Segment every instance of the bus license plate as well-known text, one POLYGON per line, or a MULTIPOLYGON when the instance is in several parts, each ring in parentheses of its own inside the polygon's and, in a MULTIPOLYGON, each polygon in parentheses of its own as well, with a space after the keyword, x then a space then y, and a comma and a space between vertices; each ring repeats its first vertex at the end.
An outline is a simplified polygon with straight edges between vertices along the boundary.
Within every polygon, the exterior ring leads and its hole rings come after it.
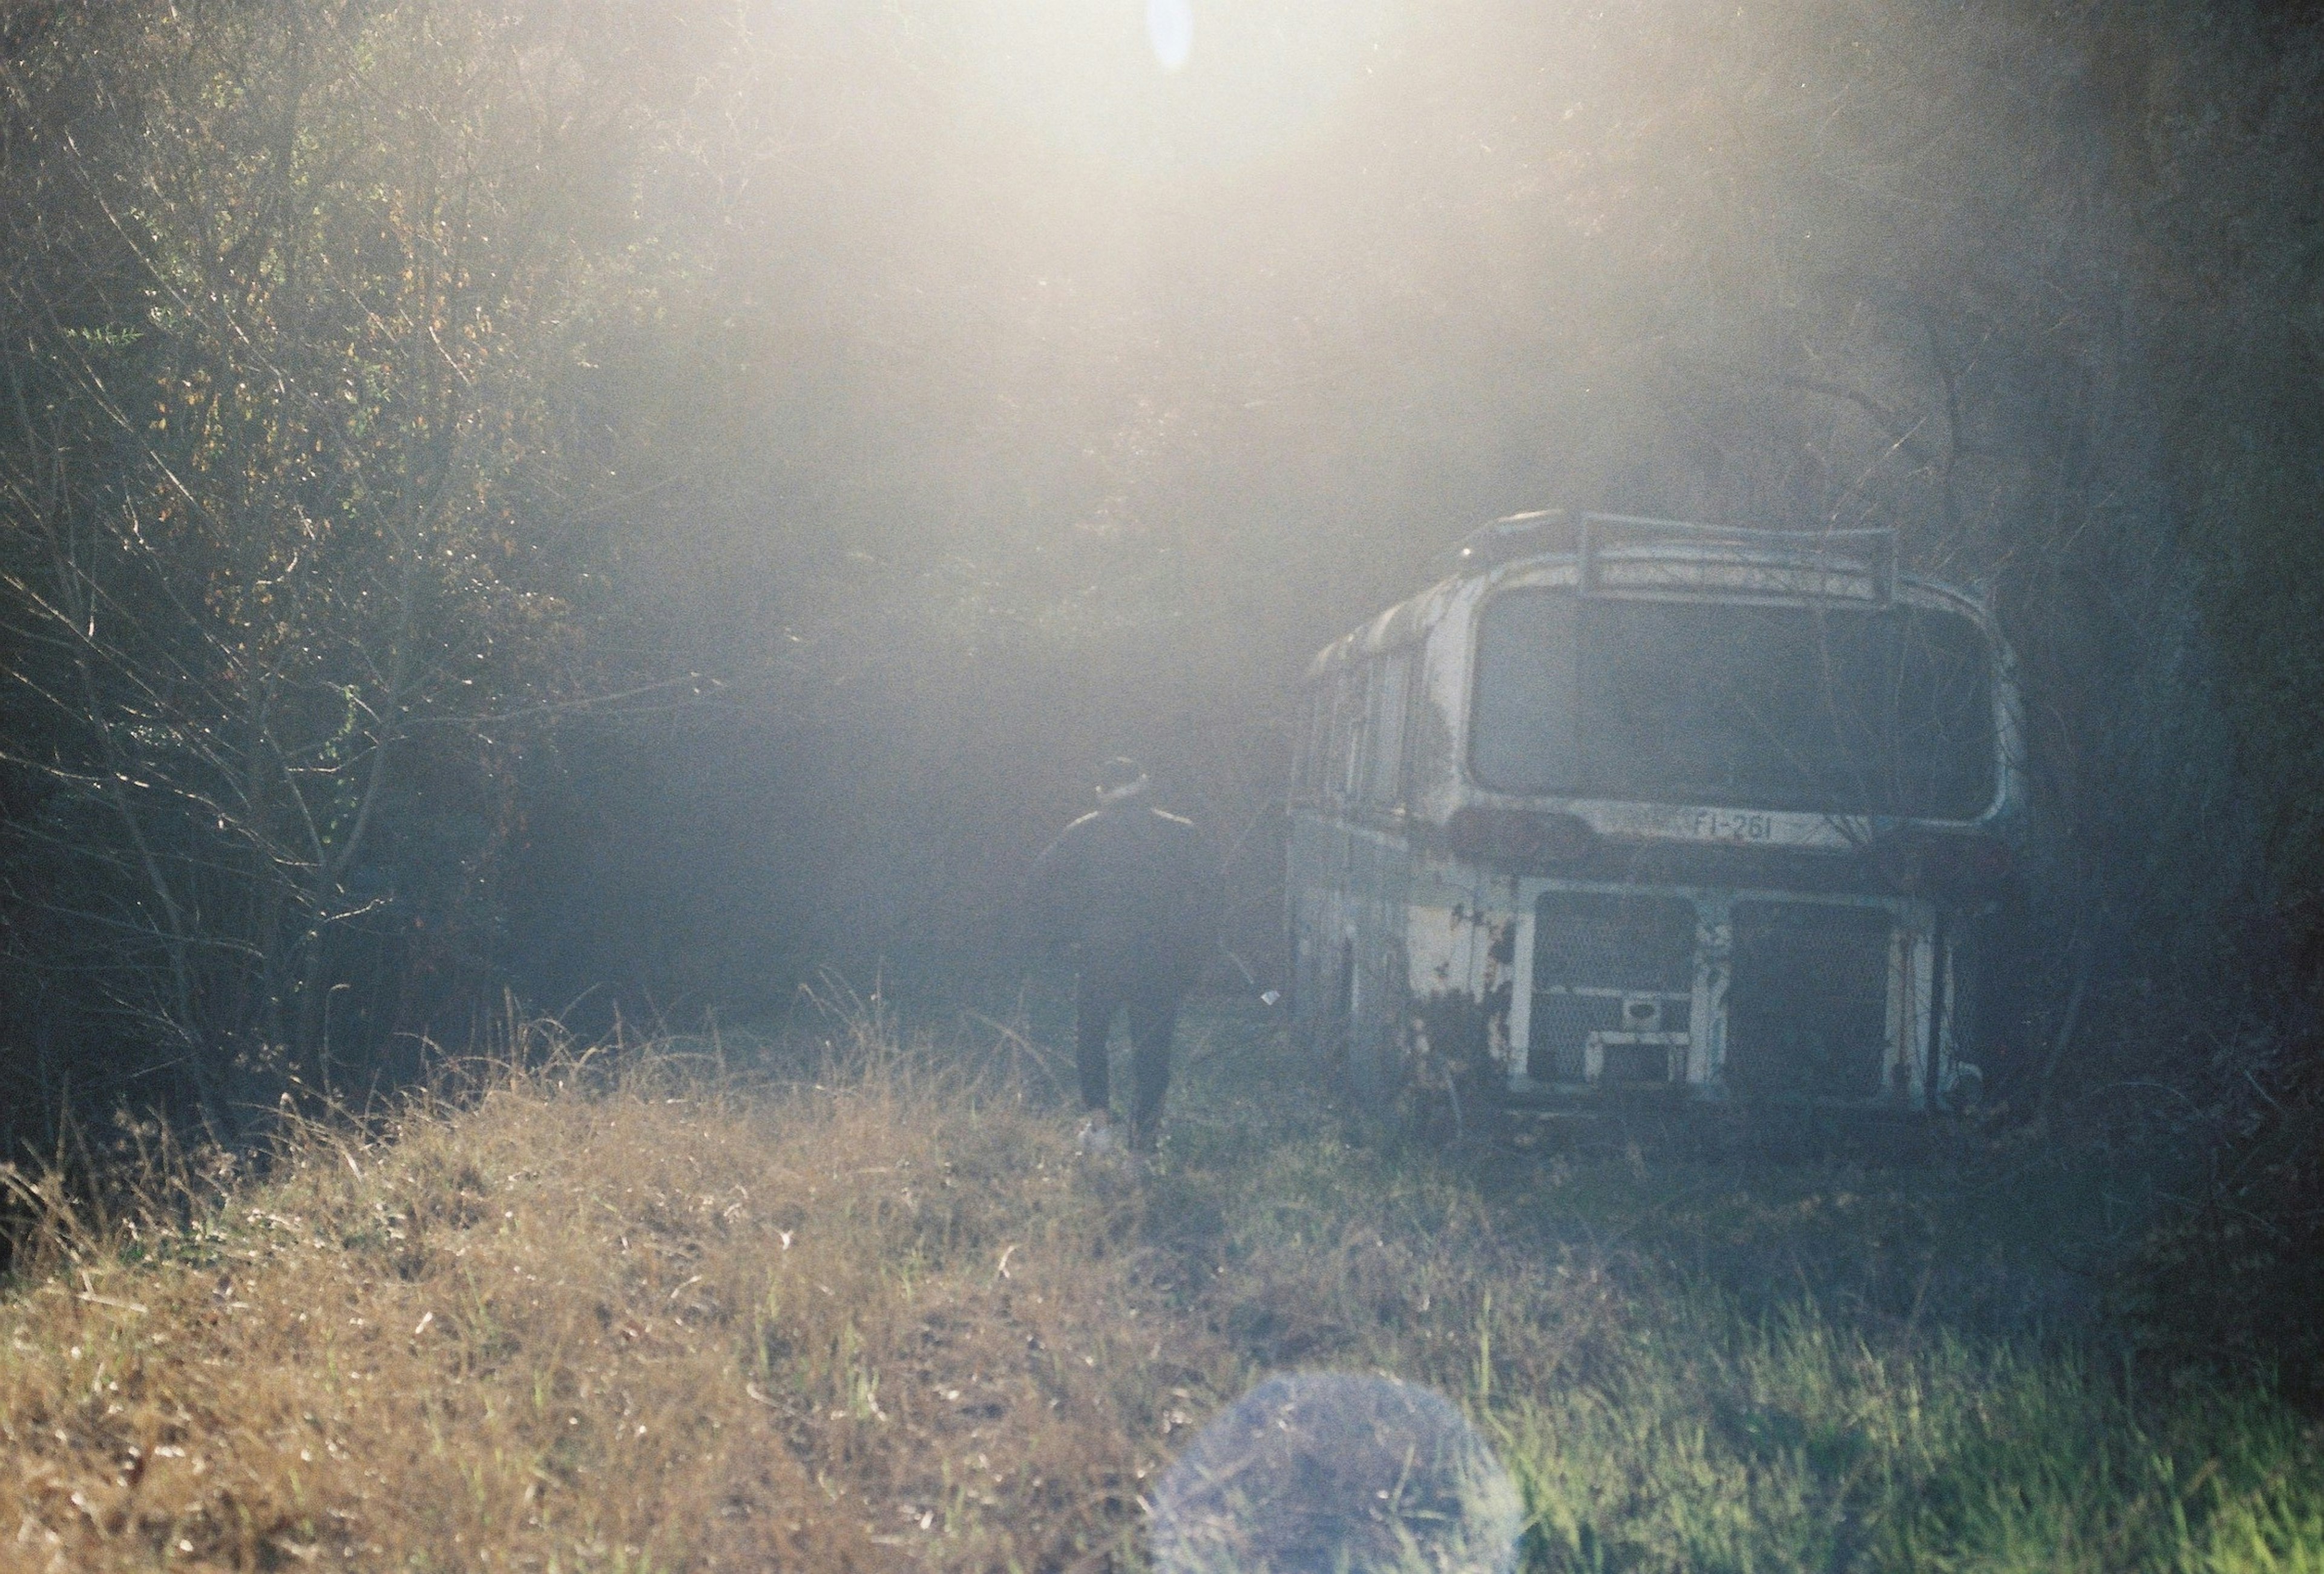
POLYGON ((1737 842, 1766 842, 1773 840, 1773 821, 1771 814, 1707 810, 1700 810, 1692 815, 1690 829, 1692 835, 1701 839, 1737 842))

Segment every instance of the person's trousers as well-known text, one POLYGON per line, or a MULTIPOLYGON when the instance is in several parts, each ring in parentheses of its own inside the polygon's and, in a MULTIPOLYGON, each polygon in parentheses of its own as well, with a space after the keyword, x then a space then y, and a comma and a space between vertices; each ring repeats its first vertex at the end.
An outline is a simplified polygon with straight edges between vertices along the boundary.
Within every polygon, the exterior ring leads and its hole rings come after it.
POLYGON ((1162 1111, 1170 1078, 1172 1045, 1180 992, 1172 982, 1145 979, 1120 980, 1085 974, 1078 980, 1076 1001, 1079 1077, 1084 1108, 1103 1109, 1109 1104, 1109 1042, 1113 1018, 1126 1008, 1133 1052, 1133 1098, 1130 1118, 1133 1138, 1151 1138, 1162 1111))

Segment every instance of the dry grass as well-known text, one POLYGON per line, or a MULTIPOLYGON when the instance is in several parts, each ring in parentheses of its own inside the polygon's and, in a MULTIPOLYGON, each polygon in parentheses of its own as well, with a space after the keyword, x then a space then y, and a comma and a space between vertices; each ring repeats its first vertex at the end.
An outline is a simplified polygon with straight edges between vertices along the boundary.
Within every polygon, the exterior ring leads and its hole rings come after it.
POLYGON ((345 1123, 295 1131, 266 1178, 108 1229, 57 1212, 0 1312, 0 1569, 940 1569, 1058 1571, 1143 1567, 1141 1495, 1200 1423, 1266 1373, 1295 1367, 1388 1371, 1452 1395, 1498 1448, 1525 1504, 1528 1569, 2324 1570, 2324 1435, 2262 1392, 2134 1391, 2097 1335, 1986 1327, 1986 1296, 1959 1295, 1960 1321, 1924 1312, 1948 1273, 2025 1287, 2055 1231, 2001 1230, 2015 1186, 1978 1188, 1975 1164, 1873 1174, 1638 1155, 1420 1155, 1349 1146, 1268 1022, 1214 1012, 1189 1022, 1189 1076, 1162 1163, 1142 1179, 1070 1153, 1070 1121, 997 1073, 982 1082, 887 1047, 875 1022, 816 1082, 769 1081, 662 1054, 609 1072, 558 1057, 358 1138, 345 1123), (1706 1241, 1734 1236, 1744 1280, 1722 1277, 1706 1241), (1923 1215, 1963 1221, 1960 1242, 1907 1226, 1923 1215), (1882 1311, 1882 1284, 1909 1291, 1906 1317, 1882 1311))
POLYGON ((469 1109, 425 1105, 370 1143, 315 1128, 289 1143, 272 1178, 187 1231, 134 1243, 60 1239, 51 1271, 0 1311, 0 1562, 29 1568, 274 1567, 522 1568, 1059 1568, 1110 1553, 1132 1533, 1139 1490, 1185 1414, 1207 1409, 1231 1365, 1218 1339, 1163 1312, 1135 1252, 1137 1192, 1075 1178, 1061 1119, 890 1066, 806 1088, 743 1090, 661 1063, 606 1089, 570 1068, 505 1079, 469 1109))

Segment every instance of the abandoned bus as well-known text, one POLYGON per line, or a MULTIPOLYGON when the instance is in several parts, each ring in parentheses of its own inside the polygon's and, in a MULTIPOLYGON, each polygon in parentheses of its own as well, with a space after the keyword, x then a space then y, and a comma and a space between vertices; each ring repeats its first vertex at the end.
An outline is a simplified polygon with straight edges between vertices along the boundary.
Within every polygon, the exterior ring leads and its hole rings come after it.
POLYGON ((1498 520, 1449 553, 1445 578, 1328 646, 1310 665, 1291 796, 1287 891, 1296 1027, 1371 1113, 1393 1120, 1478 1099, 1582 1109, 1641 1100, 1802 1103, 1920 1112, 1973 1102, 1978 934, 2010 877, 2012 828, 2022 805, 2021 721, 2009 658, 1987 606, 1971 592, 1899 572, 1892 533, 1743 530, 1615 516, 1545 512, 1498 520))

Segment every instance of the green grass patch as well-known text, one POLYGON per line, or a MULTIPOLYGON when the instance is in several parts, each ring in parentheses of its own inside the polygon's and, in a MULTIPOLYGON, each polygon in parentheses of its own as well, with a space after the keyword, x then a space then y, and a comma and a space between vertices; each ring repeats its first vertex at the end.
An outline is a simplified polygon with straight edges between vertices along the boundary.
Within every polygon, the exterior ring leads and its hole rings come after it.
POLYGON ((1527 1566, 1560 1569, 2314 1569, 2324 1566, 2324 1432, 2263 1391, 2140 1371, 2102 1316, 2102 1274, 2141 1229, 2148 1201, 2134 1180, 2082 1164, 2037 1134, 1930 1131, 1817 1149, 1792 1133, 1763 1153, 1730 1132, 1709 1145, 1686 1129, 1508 1129, 1452 1153, 1351 1145, 1278 1039, 1253 1019, 1239 1046, 1196 1067, 1157 1208, 1210 1220, 1213 1313, 1253 1365, 1359 1365, 1433 1383, 1462 1398, 1499 1448, 1528 1508, 1527 1566))

